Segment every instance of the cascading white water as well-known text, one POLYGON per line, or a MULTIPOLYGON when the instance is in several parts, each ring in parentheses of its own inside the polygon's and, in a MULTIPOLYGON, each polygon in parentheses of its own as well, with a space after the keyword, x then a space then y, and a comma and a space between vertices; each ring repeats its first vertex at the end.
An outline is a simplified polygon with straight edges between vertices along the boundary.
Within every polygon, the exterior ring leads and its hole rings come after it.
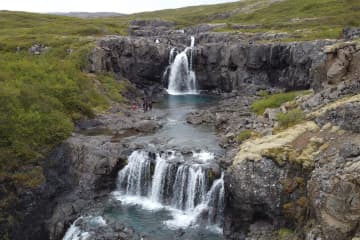
POLYGON ((170 51, 169 56, 169 65, 171 65, 174 60, 174 56, 175 57, 177 53, 177 49, 176 48, 172 48, 170 51))
POLYGON ((210 190, 207 195, 207 206, 209 206, 209 215, 208 219, 209 223, 216 223, 222 225, 223 217, 223 213, 225 201, 224 196, 225 192, 224 187, 224 175, 222 174, 221 178, 214 181, 214 182, 210 190))
POLYGON ((130 196, 143 197, 155 204, 180 210, 184 213, 198 214, 194 217, 194 221, 203 211, 208 211, 208 216, 207 223, 221 225, 222 223, 222 213, 224 206, 224 190, 223 177, 214 181, 210 187, 208 171, 198 165, 192 165, 175 163, 158 154, 156 158, 155 168, 153 172, 152 178, 148 176, 152 173, 153 161, 145 151, 134 151, 128 159, 128 164, 124 169, 119 172, 118 183, 119 190, 124 194, 130 196))
POLYGON ((145 152, 139 152, 135 151, 129 158, 129 162, 125 167, 119 174, 119 180, 122 185, 127 187, 125 189, 127 194, 143 196, 147 196, 150 186, 149 184, 151 179, 151 162, 148 160, 145 152))
POLYGON ((177 53, 176 48, 171 49, 169 59, 170 68, 170 72, 168 82, 168 90, 167 88, 168 93, 172 95, 191 94, 197 94, 196 85, 196 75, 193 69, 193 58, 195 43, 195 37, 191 36, 191 42, 190 47, 185 48, 185 50, 174 57, 175 54, 177 53))

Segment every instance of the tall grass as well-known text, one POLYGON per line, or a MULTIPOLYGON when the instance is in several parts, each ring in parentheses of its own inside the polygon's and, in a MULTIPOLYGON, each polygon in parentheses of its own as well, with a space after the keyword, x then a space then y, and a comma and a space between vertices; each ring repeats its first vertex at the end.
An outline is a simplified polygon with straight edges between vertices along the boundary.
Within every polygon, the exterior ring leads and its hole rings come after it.
POLYGON ((74 122, 80 119, 93 117, 96 111, 105 110, 112 101, 122 101, 123 84, 116 81, 111 75, 101 76, 90 76, 82 71, 87 64, 87 56, 97 38, 106 34, 118 34, 126 31, 123 22, 112 22, 103 19, 97 20, 85 20, 73 18, 37 14, 13 12, 0 12, 0 180, 0 236, 6 236, 14 224, 22 220, 23 215, 21 211, 11 211, 16 205, 19 200, 18 193, 31 189, 36 189, 45 181, 41 166, 41 162, 51 149, 69 136, 73 130, 74 122), (49 46, 48 50, 40 55, 33 55, 27 51, 34 43, 39 43, 49 46), (96 78, 101 85, 94 84, 96 78))

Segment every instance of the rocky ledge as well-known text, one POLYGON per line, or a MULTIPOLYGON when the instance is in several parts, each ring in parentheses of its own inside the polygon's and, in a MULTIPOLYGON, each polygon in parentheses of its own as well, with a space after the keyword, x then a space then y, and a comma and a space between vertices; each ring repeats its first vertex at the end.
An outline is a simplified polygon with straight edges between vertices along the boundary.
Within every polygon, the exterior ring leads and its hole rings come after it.
MULTIPOLYGON (((360 164, 360 126, 358 122, 360 106, 359 49, 356 43, 346 43, 329 46, 323 49, 326 55, 325 66, 322 71, 320 86, 316 91, 305 96, 297 97, 294 101, 283 104, 279 109, 267 109, 261 117, 251 111, 250 106, 260 96, 248 96, 245 92, 235 91, 224 95, 218 106, 214 106, 188 115, 187 122, 194 124, 206 124, 216 126, 222 145, 227 148, 227 155, 222 164, 227 170, 225 175, 226 199, 224 234, 227 239, 266 240, 284 239, 313 240, 357 240, 360 236, 360 164), (289 127, 279 127, 276 116, 280 112, 287 113, 292 109, 299 109, 304 112, 304 121, 289 127), (245 141, 236 139, 242 131, 252 132, 245 141)), ((266 89, 270 92, 276 92, 280 89, 266 89)))
MULTIPOLYGON (((325 46, 333 43, 333 41, 318 41, 293 43, 251 44, 246 40, 242 40, 240 36, 223 33, 212 33, 206 32, 195 35, 196 44, 193 67, 196 73, 198 89, 219 92, 227 92, 245 90, 249 93, 253 93, 260 87, 281 87, 289 90, 313 88, 319 88, 326 77, 325 72, 327 56, 323 50, 325 46)), ((110 71, 116 73, 119 79, 124 78, 128 79, 140 88, 158 88, 160 92, 163 87, 167 85, 167 80, 164 76, 165 69, 169 64, 169 56, 171 48, 176 47, 179 51, 190 45, 190 36, 184 35, 171 35, 166 38, 158 37, 128 37, 110 36, 99 41, 98 45, 89 57, 90 64, 89 71, 94 72, 106 72, 110 71)))
MULTIPOLYGON (((130 136, 149 133, 160 127, 165 113, 154 111, 145 114, 139 109, 135 111, 128 110, 123 106, 113 108, 109 113, 98 115, 95 119, 79 122, 75 133, 50 153, 43 162, 44 175, 46 179, 44 184, 38 190, 23 197, 25 220, 19 233, 14 239, 47 239, 58 240, 62 238, 73 221, 83 215, 88 216, 94 207, 106 201, 109 193, 115 189, 118 171, 126 164, 127 158, 132 153, 132 148, 123 139, 130 136)), ((108 221, 107 227, 101 228, 97 236, 102 239, 113 239, 115 235, 120 239, 141 239, 138 235, 130 228, 114 222, 108 221)), ((85 229, 90 226, 83 225, 85 229)))

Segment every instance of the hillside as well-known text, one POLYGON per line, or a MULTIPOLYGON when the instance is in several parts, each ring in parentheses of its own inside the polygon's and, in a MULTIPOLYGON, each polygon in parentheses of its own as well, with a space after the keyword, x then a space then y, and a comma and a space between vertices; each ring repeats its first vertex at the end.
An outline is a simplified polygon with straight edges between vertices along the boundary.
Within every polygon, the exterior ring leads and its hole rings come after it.
POLYGON ((360 2, 356 0, 319 0, 315 2, 311 0, 275 0, 271 1, 265 0, 246 0, 237 2, 214 5, 199 6, 142 13, 130 15, 120 19, 126 20, 139 19, 161 19, 176 22, 179 28, 204 23, 226 23, 228 27, 219 30, 217 31, 244 32, 287 32, 296 35, 296 39, 301 40, 309 40, 323 38, 339 38, 344 27, 360 26, 360 2))
POLYGON ((72 17, 85 18, 103 18, 108 17, 123 16, 124 14, 113 12, 57 12, 53 13, 49 13, 49 14, 53 14, 55 15, 72 17))
POLYGON ((44 181, 41 162, 51 149, 70 136, 74 129, 75 123, 81 119, 92 118, 97 114, 106 110, 115 102, 122 102, 126 82, 117 82, 112 74, 102 75, 89 74, 85 71, 88 64, 87 57, 97 40, 106 35, 126 35, 130 21, 137 19, 159 19, 175 22, 178 29, 205 23, 225 23, 227 27, 215 30, 223 32, 287 32, 293 36, 285 41, 295 41, 331 38, 340 38, 344 27, 360 26, 360 1, 356 0, 282 0, 246 0, 231 3, 181 8, 119 16, 96 18, 83 18, 19 12, 0 11, 0 183, 0 225, 3 236, 1 240, 8 239, 6 234, 16 222, 21 221, 22 213, 8 214, 15 212, 20 195, 38 188, 44 181), (38 48, 39 51, 28 51, 32 47, 38 48))
POLYGON ((123 29, 122 25, 101 21, 96 21, 56 16, 14 12, 0 12, 0 76, 0 180, 1 184, 0 193, 0 233, 1 239, 7 239, 6 234, 13 225, 22 219, 23 213, 14 214, 19 200, 18 196, 30 190, 38 188, 44 181, 41 165, 41 159, 56 145, 68 137, 74 129, 74 122, 80 119, 93 117, 95 113, 107 109, 112 101, 122 101, 121 91, 125 84, 116 82, 111 76, 91 76, 81 71, 87 66, 87 55, 92 47, 96 37, 106 34, 121 34, 123 29), (39 53, 30 53, 28 49, 35 44, 42 45, 39 53))

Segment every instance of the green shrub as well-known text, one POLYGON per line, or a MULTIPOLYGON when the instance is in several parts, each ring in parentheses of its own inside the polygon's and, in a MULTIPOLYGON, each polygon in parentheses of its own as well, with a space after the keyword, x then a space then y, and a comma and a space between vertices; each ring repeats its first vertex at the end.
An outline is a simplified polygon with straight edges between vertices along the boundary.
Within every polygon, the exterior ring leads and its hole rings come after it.
POLYGON ((238 143, 241 143, 246 140, 250 138, 253 134, 253 131, 251 130, 245 130, 241 132, 240 133, 236 138, 236 142, 238 143))
POLYGON ((291 92, 287 92, 269 95, 264 95, 261 99, 254 101, 251 107, 251 109, 255 112, 260 115, 263 114, 266 108, 276 108, 280 107, 283 103, 288 102, 293 100, 298 96, 310 93, 307 91, 293 91, 291 92))
POLYGON ((280 127, 285 128, 287 128, 296 124, 304 120, 305 116, 304 112, 302 110, 298 109, 293 109, 286 113, 279 113, 276 118, 276 119, 278 122, 280 127))
POLYGON ((291 239, 290 237, 295 233, 291 230, 286 228, 280 228, 282 229, 278 230, 278 234, 277 239, 280 240, 289 240, 291 239))

